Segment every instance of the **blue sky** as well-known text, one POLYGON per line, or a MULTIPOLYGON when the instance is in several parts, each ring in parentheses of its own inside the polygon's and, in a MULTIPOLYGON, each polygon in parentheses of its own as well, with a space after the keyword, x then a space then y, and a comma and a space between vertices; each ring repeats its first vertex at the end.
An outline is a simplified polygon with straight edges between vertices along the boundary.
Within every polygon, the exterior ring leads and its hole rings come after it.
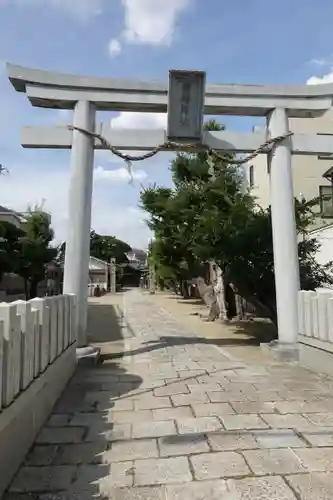
MULTIPOLYGON (((166 80, 169 68, 206 70, 209 83, 297 83, 333 81, 333 45, 332 40, 333 2, 329 0, 232 0, 0 0, 0 160, 11 172, 0 181, 0 203, 23 211, 28 204, 43 203, 51 213, 58 241, 65 238, 67 227, 67 192, 69 173, 69 151, 25 150, 20 147, 20 129, 22 125, 65 124, 71 122, 71 115, 57 111, 32 108, 23 94, 15 93, 7 79, 4 65, 6 61, 37 68, 71 73, 150 80, 166 80)), ((123 164, 107 153, 96 154, 92 227, 98 232, 115 235, 136 246, 145 247, 149 236, 142 214, 138 208, 140 184, 158 183, 171 184, 168 169, 170 157, 164 153, 151 160, 135 165, 135 187, 129 185, 123 164)), ((120 114, 113 124, 164 127, 165 117, 120 114)), ((250 131, 255 122, 251 119, 221 117, 230 129, 250 131)))

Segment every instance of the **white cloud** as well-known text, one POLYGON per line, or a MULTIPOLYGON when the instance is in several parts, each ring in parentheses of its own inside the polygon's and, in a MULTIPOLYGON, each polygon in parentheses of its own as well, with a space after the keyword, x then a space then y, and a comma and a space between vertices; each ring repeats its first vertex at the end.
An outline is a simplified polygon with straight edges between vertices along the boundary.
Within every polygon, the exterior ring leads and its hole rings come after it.
POLYGON ((113 57, 119 55, 122 49, 122 45, 119 40, 115 39, 111 39, 113 40, 110 40, 108 48, 109 54, 113 57))
POLYGON ((323 67, 324 66, 332 66, 333 62, 332 57, 328 57, 330 58, 315 58, 310 61, 310 64, 323 67))
POLYGON ((329 72, 321 77, 313 76, 308 79, 306 83, 309 85, 324 84, 329 83, 333 83, 333 66, 330 71, 331 72, 329 72))
MULTIPOLYGON (((45 168, 45 166, 5 164, 11 172, 1 178, 0 187, 0 194, 1 204, 19 211, 25 211, 29 205, 41 204, 44 200, 44 208, 52 214, 52 225, 56 234, 56 242, 63 241, 66 237, 68 221, 67 207, 68 203, 69 171, 62 168, 57 165, 52 168, 45 168)), ((92 207, 92 227, 101 234, 107 234, 114 235, 134 246, 140 248, 145 248, 150 232, 145 223, 145 213, 135 206, 137 197, 135 193, 131 195, 132 200, 128 205, 125 201, 120 206, 112 196, 112 185, 108 194, 105 189, 105 178, 100 176, 101 170, 96 168, 94 187, 94 193, 92 207)), ((124 189, 134 189, 124 184, 124 189)))
MULTIPOLYGON (((167 122, 167 114, 161 113, 151 113, 129 112, 120 112, 119 115, 111 119, 111 127, 117 129, 165 129, 167 122)), ((123 161, 109 151, 105 150, 96 150, 95 153, 96 157, 101 161, 114 162, 118 163, 123 161)), ((130 150, 128 151, 122 151, 122 153, 131 155, 132 156, 139 156, 145 152, 143 151, 138 151, 130 150)), ((156 163, 156 157, 154 157, 150 160, 145 160, 145 166, 149 163, 156 163)))
POLYGON ((166 127, 167 119, 167 114, 163 113, 151 113, 129 112, 121 112, 120 114, 111 120, 111 125, 113 128, 122 129, 130 128, 133 129, 147 129, 151 128, 156 129, 163 129, 166 127))
MULTIPOLYGON (((102 181, 106 181, 116 183, 125 183, 131 181, 131 176, 128 170, 124 167, 112 170, 105 170, 102 166, 98 166, 94 172, 94 178, 95 182, 102 181)), ((147 174, 142 170, 132 170, 132 179, 135 181, 142 181, 147 178, 147 174)))
POLYGON ((129 44, 146 44, 156 46, 170 46, 173 40, 179 16, 184 12, 189 5, 191 0, 121 0, 125 11, 124 22, 124 28, 119 38, 129 44))
POLYGON ((0 0, 0 7, 8 5, 13 3, 21 7, 50 7, 64 12, 76 18, 86 20, 93 16, 101 14, 104 0, 0 0))

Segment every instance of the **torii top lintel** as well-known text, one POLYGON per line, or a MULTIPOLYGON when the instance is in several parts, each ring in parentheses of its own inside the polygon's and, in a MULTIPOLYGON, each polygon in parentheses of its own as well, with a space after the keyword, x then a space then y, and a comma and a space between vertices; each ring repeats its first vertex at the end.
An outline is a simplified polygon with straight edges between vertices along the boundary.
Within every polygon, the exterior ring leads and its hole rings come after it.
MULTIPOLYGON (((130 81, 117 79, 81 76, 46 71, 14 65, 7 63, 7 72, 10 80, 15 89, 20 92, 25 92, 33 106, 60 109, 72 109, 78 100, 87 100, 94 102, 97 110, 119 111, 166 112, 168 100, 168 85, 152 82, 130 81)), ((333 95, 333 84, 307 85, 247 85, 227 84, 225 85, 207 85, 205 97, 205 114, 219 115, 264 116, 272 109, 280 107, 287 109, 290 117, 313 117, 322 115, 331 107, 333 95)))

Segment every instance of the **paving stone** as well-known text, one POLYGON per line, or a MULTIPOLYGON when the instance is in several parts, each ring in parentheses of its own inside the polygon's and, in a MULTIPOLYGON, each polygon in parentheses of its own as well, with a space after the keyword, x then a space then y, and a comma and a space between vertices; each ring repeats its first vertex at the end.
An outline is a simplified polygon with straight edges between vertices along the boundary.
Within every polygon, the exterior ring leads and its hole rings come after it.
POLYGON ((294 451, 300 459, 305 469, 311 472, 319 472, 323 471, 329 472, 333 472, 333 447, 324 448, 320 447, 318 448, 314 448, 298 449, 294 451))
MULTIPOLYGON (((302 413, 317 413, 322 411, 325 412, 325 406, 317 402, 313 403, 306 401, 277 401, 276 404, 277 411, 283 414, 302 413)), ((262 413, 266 413, 263 410, 262 413)))
POLYGON ((276 408, 279 403, 273 402, 253 401, 255 402, 232 402, 232 406, 236 413, 242 414, 246 414, 271 413, 276 413, 276 408))
POLYGON ((204 393, 198 393, 194 394, 184 394, 171 396, 172 404, 177 407, 180 406, 187 406, 204 403, 209 403, 209 401, 208 396, 204 393))
POLYGON ((47 424, 46 425, 50 427, 61 427, 66 426, 71 418, 71 415, 67 414, 52 414, 47 422, 47 424))
POLYGON ((96 423, 101 422, 106 422, 107 424, 107 419, 103 418, 105 414, 101 413, 93 412, 95 413, 78 413, 73 415, 70 419, 67 425, 69 426, 78 427, 88 427, 92 425, 96 425, 96 423))
POLYGON ((98 423, 90 427, 86 437, 85 441, 89 442, 94 441, 109 441, 126 440, 131 438, 131 423, 116 423, 114 424, 110 423, 108 424, 98 423))
POLYGON ((74 444, 63 445, 59 447, 58 451, 53 462, 57 465, 69 465, 92 464, 97 464, 103 462, 103 454, 106 450, 107 442, 101 442, 74 444))
POLYGON ((70 466, 56 466, 54 467, 22 467, 18 473, 10 487, 9 491, 15 493, 55 491, 65 490, 69 488, 75 476, 76 471, 76 467, 70 466))
POLYGON ((170 420, 165 421, 158 421, 142 423, 134 424, 132 426, 132 438, 150 438, 166 436, 173 435, 177 434, 177 430, 174 421, 170 420))
POLYGON ((222 426, 221 422, 215 417, 196 417, 198 418, 191 417, 193 418, 179 419, 176 422, 179 434, 190 434, 210 432, 220 430, 222 426))
POLYGON ((86 430, 84 427, 44 427, 39 434, 36 439, 36 444, 54 444, 77 443, 82 441, 84 434, 86 430))
POLYGON ((289 449, 271 449, 267 450, 245 450, 243 453, 251 469, 256 475, 279 474, 291 474, 300 472, 304 472, 307 470, 301 465, 301 461, 293 451, 289 449))
POLYGON ((220 384, 216 382, 216 383, 210 382, 212 383, 206 384, 194 384, 192 383, 187 385, 190 392, 194 394, 212 392, 219 391, 223 390, 220 384))
POLYGON ((255 449, 259 448, 259 445, 252 434, 248 432, 244 432, 240 433, 236 432, 221 432, 217 433, 207 434, 208 441, 211 447, 215 451, 229 451, 251 449, 255 449))
MULTIPOLYGON (((196 481, 180 485, 170 485, 166 486, 166 500, 221 500, 223 499, 228 500, 233 500, 232 498, 228 496, 228 487, 225 480, 215 480, 213 481, 196 481)), ((234 500, 239 500, 236 497, 234 500)))
POLYGON ((102 496, 108 497, 114 488, 121 487, 128 487, 133 485, 133 479, 134 473, 132 460, 127 462, 115 463, 111 465, 86 465, 79 467, 76 481, 72 484, 70 489, 71 493, 89 491, 92 493, 98 493, 102 496))
POLYGON ((174 383, 158 388, 154 389, 154 392, 153 390, 155 396, 165 396, 181 394, 187 394, 190 392, 188 386, 183 382, 179 383, 174 383))
POLYGON ((134 409, 134 404, 132 400, 127 398, 122 398, 124 399, 119 399, 112 401, 112 404, 108 405, 112 411, 112 412, 121 411, 133 411, 134 409))
POLYGON ((46 466, 51 465, 55 457, 58 450, 58 445, 35 445, 29 453, 26 460, 26 465, 33 466, 46 466))
POLYGON ((297 500, 294 494, 281 477, 276 476, 274 477, 253 478, 235 479, 231 479, 227 481, 229 489, 234 495, 230 500, 233 498, 236 500, 297 500))
POLYGON ((227 415, 221 416, 222 423, 227 430, 238 430, 242 429, 246 430, 253 429, 262 429, 270 427, 257 415, 251 414, 238 414, 236 415, 227 415))
POLYGON ((193 417, 193 414, 190 406, 181 406, 183 407, 171 408, 164 408, 152 410, 153 418, 155 420, 161 421, 170 420, 174 420, 182 418, 189 418, 193 417))
POLYGON ((154 457, 158 457, 157 441, 152 439, 148 440, 141 440, 121 441, 112 443, 111 448, 103 454, 103 462, 109 463, 133 460, 154 457))
POLYGON ((299 500, 332 500, 333 496, 333 473, 310 473, 312 474, 307 474, 286 476, 286 481, 293 489, 297 494, 299 500))
POLYGON ((172 407, 171 402, 169 397, 156 397, 149 395, 151 396, 141 398, 134 401, 134 410, 150 409, 154 409, 172 407))
POLYGON ((222 402, 231 403, 235 401, 236 402, 248 401, 249 399, 248 395, 245 395, 245 394, 241 392, 237 392, 223 391, 220 392, 216 391, 209 391, 208 393, 209 401, 213 403, 218 403, 222 402))
POLYGON ((302 415, 294 414, 287 414, 283 415, 273 414, 262 414, 260 415, 263 419, 270 427, 275 428, 286 428, 295 429, 301 432, 303 430, 305 431, 310 428, 312 424, 304 417, 302 415))
POLYGON ((304 413, 304 417, 308 419, 309 421, 315 425, 323 427, 333 427, 333 413, 313 413, 307 414, 306 412, 302 412, 304 413))
POLYGON ((303 432, 302 434, 304 437, 312 446, 317 447, 325 447, 329 446, 333 447, 333 430, 325 429, 321 430, 320 427, 317 431, 309 432, 303 432))
POLYGON ((134 485, 153 485, 155 484, 180 483, 190 482, 192 478, 187 458, 183 457, 179 457, 175 458, 165 458, 142 460, 135 461, 135 470, 134 485))
POLYGON ((212 453, 193 456, 190 458, 194 471, 195 479, 201 480, 242 476, 250 474, 250 470, 246 464, 244 459, 240 454, 233 452, 222 452, 218 453, 212 453))
POLYGON ((204 435, 184 435, 180 436, 171 436, 158 439, 160 454, 163 457, 172 456, 189 455, 197 453, 209 452, 210 450, 206 439, 204 435))
POLYGON ((277 430, 272 430, 254 431, 253 434, 255 438, 259 444, 261 448, 287 448, 292 447, 296 448, 300 447, 302 448, 307 445, 300 437, 295 434, 293 430, 287 429, 283 430, 275 429, 277 430))
POLYGON ((145 422, 153 420, 153 410, 137 410, 135 411, 120 411, 110 412, 107 417, 109 422, 120 423, 136 423, 145 422))
MULTIPOLYGON (((122 488, 115 488, 108 492, 107 498, 114 500, 167 500, 166 495, 166 490, 164 486, 155 486, 153 487, 144 487, 122 488)), ((40 498, 40 500, 72 500, 65 498, 57 498, 53 499, 47 498, 40 498)), ((81 497, 73 499, 74 500, 91 500, 91 495, 87 498, 81 497)))
POLYGON ((236 412, 232 408, 228 403, 208 403, 206 404, 197 404, 192 406, 194 413, 196 417, 203 417, 205 416, 210 417, 230 414, 234 414, 236 412))

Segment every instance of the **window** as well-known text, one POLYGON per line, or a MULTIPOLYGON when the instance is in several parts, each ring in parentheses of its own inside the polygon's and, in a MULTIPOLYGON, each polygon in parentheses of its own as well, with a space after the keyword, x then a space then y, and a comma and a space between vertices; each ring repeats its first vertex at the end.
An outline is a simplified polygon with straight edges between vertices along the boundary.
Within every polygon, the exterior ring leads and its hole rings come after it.
POLYGON ((250 165, 249 168, 249 183, 251 189, 254 185, 254 169, 253 165, 250 165))
POLYGON ((324 217, 328 217, 333 218, 333 186, 319 186, 320 206, 321 216, 324 217))

